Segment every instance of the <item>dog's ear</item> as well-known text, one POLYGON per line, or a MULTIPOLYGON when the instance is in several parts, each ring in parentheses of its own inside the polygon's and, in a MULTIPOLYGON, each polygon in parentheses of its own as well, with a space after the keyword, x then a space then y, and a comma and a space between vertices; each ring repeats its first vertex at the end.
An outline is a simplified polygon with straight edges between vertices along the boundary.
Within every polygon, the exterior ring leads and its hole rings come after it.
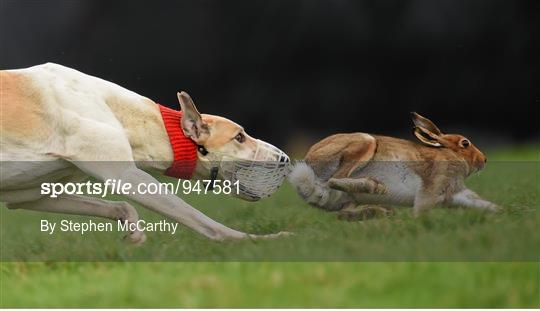
POLYGON ((181 124, 184 134, 200 145, 204 145, 205 140, 206 141, 210 134, 208 126, 202 119, 201 115, 198 111, 190 95, 183 91, 176 94, 177 95, 183 114, 181 121, 181 124))

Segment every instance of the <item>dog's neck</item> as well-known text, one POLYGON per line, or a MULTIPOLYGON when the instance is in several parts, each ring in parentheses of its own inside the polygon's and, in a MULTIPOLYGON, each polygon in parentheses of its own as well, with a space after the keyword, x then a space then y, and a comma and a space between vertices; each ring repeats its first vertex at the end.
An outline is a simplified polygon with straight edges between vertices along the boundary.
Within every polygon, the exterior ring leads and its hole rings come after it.
POLYGON ((198 147, 195 142, 188 137, 186 137, 181 127, 182 112, 159 105, 160 110, 163 122, 169 138, 169 142, 173 152, 173 160, 170 167, 165 171, 165 175, 177 178, 186 179, 190 179, 193 177, 198 161, 198 147))
MULTIPOLYGON (((109 101, 117 105, 109 105, 122 124, 127 135, 132 149, 133 158, 141 169, 158 172, 164 175, 175 163, 175 153, 166 126, 166 122, 170 121, 171 130, 175 128, 183 135, 180 123, 180 112, 175 110, 169 109, 172 113, 172 117, 168 121, 163 118, 160 105, 147 98, 141 97, 141 100, 109 101), (126 106, 130 107, 129 112, 124 111, 126 106)), ((194 150, 196 153, 196 159, 190 158, 188 162, 194 161, 195 164, 190 176, 194 179, 206 179, 210 177, 211 167, 210 163, 205 163, 205 157, 196 152, 196 145, 192 142, 185 144, 189 146, 188 153, 192 156, 194 150)))
POLYGON ((162 169, 163 174, 171 177, 183 179, 215 179, 217 173, 215 165, 216 161, 212 161, 205 148, 198 145, 188 137, 186 136, 181 128, 181 120, 183 112, 175 110, 156 104, 159 108, 162 118, 164 127, 167 133, 169 145, 172 152, 172 159, 169 166, 163 171, 162 169))

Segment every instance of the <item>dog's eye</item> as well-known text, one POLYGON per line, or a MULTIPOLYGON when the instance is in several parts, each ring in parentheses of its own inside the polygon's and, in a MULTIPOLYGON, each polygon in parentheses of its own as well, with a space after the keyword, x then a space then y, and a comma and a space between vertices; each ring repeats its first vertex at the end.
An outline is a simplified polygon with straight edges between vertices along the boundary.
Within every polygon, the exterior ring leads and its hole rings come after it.
POLYGON ((470 145, 470 141, 468 139, 464 139, 460 141, 460 143, 461 147, 466 148, 470 145))
POLYGON ((245 140, 245 135, 241 133, 240 133, 235 136, 235 140, 239 142, 239 143, 243 143, 245 140))

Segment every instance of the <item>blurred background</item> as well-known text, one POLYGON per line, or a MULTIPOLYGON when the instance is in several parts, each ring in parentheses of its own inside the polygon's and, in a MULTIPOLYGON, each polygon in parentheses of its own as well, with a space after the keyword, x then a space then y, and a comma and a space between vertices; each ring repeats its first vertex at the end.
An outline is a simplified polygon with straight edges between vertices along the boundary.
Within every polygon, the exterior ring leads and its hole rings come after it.
POLYGON ((465 134, 481 148, 539 142, 540 71, 539 24, 540 1, 478 0, 402 0, 398 1, 296 0, 263 0, 115 1, 52 1, 0 0, 0 69, 25 67, 47 62, 56 62, 114 82, 165 105, 177 108, 176 91, 185 90, 191 94, 201 112, 225 116, 243 125, 251 135, 271 142, 298 156, 317 140, 333 133, 359 131, 411 138, 409 111, 416 111, 434 120, 443 131, 465 134))

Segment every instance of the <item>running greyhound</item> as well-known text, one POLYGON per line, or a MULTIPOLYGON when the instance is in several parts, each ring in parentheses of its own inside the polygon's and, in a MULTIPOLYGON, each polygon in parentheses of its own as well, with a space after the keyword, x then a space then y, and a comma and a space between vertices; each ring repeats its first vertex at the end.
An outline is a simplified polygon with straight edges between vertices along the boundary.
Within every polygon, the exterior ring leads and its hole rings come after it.
MULTIPOLYGON (((226 156, 241 160, 288 161, 282 154, 265 152, 263 159, 259 149, 264 142, 250 137, 241 126, 223 117, 199 113, 189 95, 184 92, 177 93, 182 113, 160 106, 151 100, 115 84, 57 64, 48 63, 28 68, 0 71, 1 137, 0 143, 1 169, 0 201, 6 203, 7 208, 93 216, 136 223, 139 217, 134 207, 126 202, 105 200, 89 196, 64 194, 54 198, 42 194, 40 186, 43 182, 81 182, 91 176, 102 182, 111 179, 133 184, 150 184, 159 182, 146 171, 159 171, 175 177, 205 179, 216 178, 215 162, 226 156), (26 164, 21 170, 21 160, 26 164)), ((124 196, 147 208, 184 225, 213 240, 257 238, 271 238, 288 234, 284 232, 264 235, 247 234, 227 227, 211 219, 173 194, 144 194, 133 192, 124 196)), ((126 237, 129 241, 139 244, 147 240, 144 232, 135 229, 126 237)))

